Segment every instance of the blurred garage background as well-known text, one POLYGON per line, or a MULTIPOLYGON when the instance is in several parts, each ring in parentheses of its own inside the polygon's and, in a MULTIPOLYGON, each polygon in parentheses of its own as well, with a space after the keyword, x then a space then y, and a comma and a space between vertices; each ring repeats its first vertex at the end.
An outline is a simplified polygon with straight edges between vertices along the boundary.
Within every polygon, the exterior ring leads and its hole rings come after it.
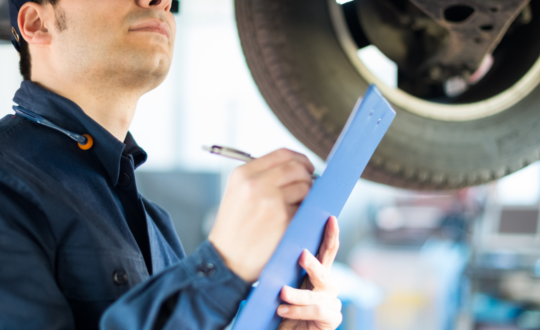
MULTIPOLYGON (((535 164, 492 184, 452 192, 432 193, 408 191, 360 180, 340 217, 342 246, 333 273, 342 285, 342 294, 344 321, 340 329, 384 330, 517 329, 540 329, 540 238, 538 222, 540 211, 540 165, 535 164)), ((178 33, 173 67, 165 83, 142 99, 131 130, 137 141, 149 153, 149 160, 139 171, 138 180, 144 195, 169 209, 188 254, 203 241, 211 228, 228 176, 239 163, 204 153, 200 146, 218 144, 245 150, 257 157, 283 146, 307 154, 320 171, 325 163, 295 139, 278 120, 261 97, 245 63, 237 33, 232 0, 183 0, 181 14, 177 17, 178 33)), ((18 54, 8 42, 0 44, 0 116, 11 114, 12 97, 22 80, 18 72, 18 54)), ((358 53, 361 58, 384 83, 395 87, 395 66, 372 45, 358 53)))

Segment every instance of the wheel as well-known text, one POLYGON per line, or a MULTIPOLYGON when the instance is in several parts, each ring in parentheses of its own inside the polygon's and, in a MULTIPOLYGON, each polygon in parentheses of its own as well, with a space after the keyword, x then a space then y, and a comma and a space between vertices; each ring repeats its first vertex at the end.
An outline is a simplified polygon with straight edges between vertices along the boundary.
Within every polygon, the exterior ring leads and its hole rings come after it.
MULTIPOLYGON (((446 88, 458 69, 465 78, 463 67, 447 71, 424 66, 431 78, 412 74, 404 61, 395 60, 398 67, 397 85, 393 87, 383 83, 358 56, 358 50, 374 43, 384 51, 385 43, 399 44, 401 35, 410 36, 412 32, 402 27, 384 30, 384 17, 378 21, 376 13, 370 12, 369 1, 354 1, 341 5, 332 0, 235 0, 235 8, 239 35, 247 63, 262 95, 281 122, 306 146, 324 159, 330 151, 349 115, 357 98, 363 94, 371 83, 376 83, 396 109, 397 116, 364 172, 363 178, 396 187, 423 190, 455 189, 489 182, 516 171, 540 158, 540 43, 536 36, 540 35, 540 3, 533 2, 519 9, 519 15, 490 55, 492 65, 484 76, 457 93, 446 88), (366 31, 366 25, 373 26, 381 23, 381 30, 366 31), (449 72, 444 79, 430 79, 438 74, 449 72)), ((483 25, 481 33, 487 35, 488 26, 483 25)), ((446 31, 442 30, 440 39, 444 39, 446 31)), ((499 8, 491 9, 494 16, 499 8)), ((405 2, 396 0, 380 2, 405 2)), ((414 57, 417 63, 421 55, 414 57)))

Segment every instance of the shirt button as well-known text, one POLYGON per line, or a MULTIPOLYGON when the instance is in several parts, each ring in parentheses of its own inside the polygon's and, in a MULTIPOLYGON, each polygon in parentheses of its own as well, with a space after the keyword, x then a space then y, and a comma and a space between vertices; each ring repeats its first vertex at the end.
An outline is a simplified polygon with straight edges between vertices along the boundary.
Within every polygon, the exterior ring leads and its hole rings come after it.
POLYGON ((127 173, 123 172, 122 172, 119 177, 118 182, 118 186, 122 188, 127 188, 131 183, 131 179, 129 175, 127 173))
POLYGON ((124 285, 128 283, 128 274, 123 270, 116 270, 113 274, 113 279, 115 284, 119 286, 120 286, 124 285))
POLYGON ((198 266, 196 270, 197 270, 197 274, 200 276, 208 277, 215 273, 216 270, 214 265, 211 263, 204 263, 199 265, 198 266))

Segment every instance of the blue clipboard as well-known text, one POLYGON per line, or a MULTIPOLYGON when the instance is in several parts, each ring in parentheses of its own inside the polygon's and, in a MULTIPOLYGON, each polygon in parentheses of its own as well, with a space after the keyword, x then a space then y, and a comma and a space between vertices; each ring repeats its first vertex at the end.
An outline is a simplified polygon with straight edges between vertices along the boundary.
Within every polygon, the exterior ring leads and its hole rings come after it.
POLYGON ((233 325, 233 330, 275 330, 282 319, 276 314, 277 308, 282 302, 279 296, 282 287, 286 285, 297 288, 301 285, 304 275, 303 269, 298 265, 298 260, 303 250, 308 249, 314 256, 318 251, 327 221, 331 215, 338 216, 371 157, 395 117, 395 112, 376 87, 371 85, 362 99, 358 100, 341 134, 328 157, 325 171, 316 181, 295 215, 279 245, 260 276, 258 284, 252 291, 233 325))

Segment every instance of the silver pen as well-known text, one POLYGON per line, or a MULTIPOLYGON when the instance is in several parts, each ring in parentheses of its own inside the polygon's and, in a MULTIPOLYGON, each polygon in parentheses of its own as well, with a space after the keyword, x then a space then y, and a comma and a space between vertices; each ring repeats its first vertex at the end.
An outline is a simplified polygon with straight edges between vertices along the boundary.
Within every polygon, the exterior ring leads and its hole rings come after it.
MULTIPOLYGON (((249 162, 256 159, 249 154, 245 152, 236 149, 215 145, 210 147, 206 146, 203 146, 202 149, 211 153, 229 158, 246 162, 249 162)), ((311 176, 313 180, 318 179, 320 175, 312 174, 311 176)))

